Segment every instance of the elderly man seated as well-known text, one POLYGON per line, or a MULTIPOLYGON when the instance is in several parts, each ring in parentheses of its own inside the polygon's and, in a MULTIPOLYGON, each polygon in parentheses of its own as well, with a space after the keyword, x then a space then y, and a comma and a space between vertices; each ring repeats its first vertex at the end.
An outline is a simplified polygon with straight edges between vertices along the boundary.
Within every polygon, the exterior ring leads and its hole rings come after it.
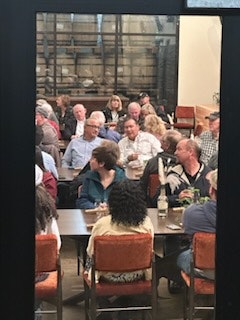
POLYGON ((72 168, 80 167, 84 167, 91 157, 93 149, 100 145, 102 141, 102 138, 98 137, 99 130, 100 126, 98 121, 93 118, 88 118, 85 122, 84 127, 84 131, 82 136, 72 139, 68 145, 62 158, 62 167, 74 167, 72 168))

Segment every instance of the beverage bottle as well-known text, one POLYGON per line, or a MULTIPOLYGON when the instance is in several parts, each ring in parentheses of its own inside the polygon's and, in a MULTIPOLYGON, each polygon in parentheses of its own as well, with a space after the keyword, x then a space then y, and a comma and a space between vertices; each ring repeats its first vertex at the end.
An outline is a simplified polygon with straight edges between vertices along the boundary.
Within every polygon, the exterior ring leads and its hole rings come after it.
POLYGON ((167 217, 168 211, 168 199, 166 195, 165 185, 162 184, 160 190, 160 192, 157 203, 158 211, 158 216, 161 217, 167 217))

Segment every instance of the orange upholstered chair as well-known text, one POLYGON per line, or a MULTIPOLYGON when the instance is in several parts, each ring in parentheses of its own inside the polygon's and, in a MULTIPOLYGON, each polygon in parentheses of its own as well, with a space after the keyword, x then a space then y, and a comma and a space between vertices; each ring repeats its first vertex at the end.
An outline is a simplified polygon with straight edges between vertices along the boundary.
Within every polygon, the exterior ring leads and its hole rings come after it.
POLYGON ((192 245, 192 252, 191 271, 189 275, 182 271, 181 272, 182 277, 185 283, 184 304, 184 320, 193 320, 195 316, 196 310, 202 310, 209 309, 214 310, 214 303, 210 306, 205 306, 197 304, 197 296, 202 295, 211 295, 214 299, 215 291, 215 281, 210 279, 197 277, 195 272, 196 268, 204 271, 208 271, 215 272, 215 233, 198 232, 194 234, 192 245))
POLYGON ((148 194, 149 198, 153 198, 156 193, 157 189, 160 185, 160 182, 158 173, 153 173, 149 175, 148 186, 148 194))
POLYGON ((62 320, 62 277, 60 261, 60 256, 58 252, 56 235, 52 234, 45 235, 35 235, 35 270, 36 278, 41 275, 47 274, 47 278, 42 280, 44 281, 35 282, 35 299, 47 302, 57 307, 53 310, 45 310, 35 311, 35 313, 47 314, 51 314, 53 313, 57 314, 57 319, 62 320))
POLYGON ((189 130, 189 138, 195 127, 195 107, 193 106, 176 106, 175 113, 175 118, 174 129, 182 129, 189 130))
POLYGON ((84 273, 85 305, 86 319, 96 320, 97 312, 121 311, 125 310, 132 311, 141 310, 143 311, 150 310, 152 314, 152 319, 156 320, 157 302, 157 291, 155 271, 155 263, 153 249, 153 240, 151 235, 147 233, 142 234, 120 235, 121 236, 113 235, 96 236, 94 239, 94 251, 91 277, 91 281, 89 281, 87 275, 84 273), (95 280, 95 271, 110 272, 114 273, 129 272, 137 270, 142 270, 147 268, 152 268, 152 280, 147 280, 143 279, 132 282, 127 282, 121 283, 102 281, 100 277, 98 284, 95 280), (126 307, 120 306, 105 308, 98 307, 97 302, 97 297, 128 296, 132 296, 133 295, 143 295, 145 299, 148 296, 151 300, 140 304, 126 307))

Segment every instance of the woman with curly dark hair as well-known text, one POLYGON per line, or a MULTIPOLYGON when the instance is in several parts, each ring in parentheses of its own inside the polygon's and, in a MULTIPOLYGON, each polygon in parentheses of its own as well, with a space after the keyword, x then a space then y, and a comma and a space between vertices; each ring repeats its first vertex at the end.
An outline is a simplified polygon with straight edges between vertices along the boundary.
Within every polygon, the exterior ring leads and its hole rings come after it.
POLYGON ((35 169, 35 234, 56 234, 58 243, 58 248, 60 251, 61 244, 61 240, 59 231, 57 223, 58 215, 54 199, 52 197, 45 187, 42 182, 42 171, 36 164, 35 169))
MULTIPOLYGON (((144 195, 141 187, 133 181, 128 179, 124 179, 116 183, 113 187, 109 195, 108 201, 110 214, 99 219, 94 226, 88 243, 87 252, 88 257, 87 261, 86 270, 90 277, 91 258, 94 250, 93 245, 95 236, 100 235, 122 235, 140 233, 150 233, 154 238, 154 232, 152 223, 150 219, 147 215, 147 206, 144 200, 144 195)), ((96 274, 96 281, 101 277, 108 281, 117 282, 130 282, 135 281, 143 277, 150 278, 151 274, 150 270, 142 270, 142 271, 114 274, 108 273, 96 274)))
MULTIPOLYGON (((61 246, 61 240, 59 231, 57 223, 58 215, 56 208, 55 201, 47 190, 42 181, 43 175, 41 168, 37 165, 35 165, 35 234, 55 234, 57 238, 57 242, 58 250, 60 250, 61 246)), ((35 283, 38 282, 43 281, 48 277, 48 273, 44 272, 35 275, 35 283)), ((42 301, 38 299, 35 299, 35 311, 40 310, 41 312, 42 306, 42 301)), ((35 320, 42 319, 37 313, 35 316, 35 320)))

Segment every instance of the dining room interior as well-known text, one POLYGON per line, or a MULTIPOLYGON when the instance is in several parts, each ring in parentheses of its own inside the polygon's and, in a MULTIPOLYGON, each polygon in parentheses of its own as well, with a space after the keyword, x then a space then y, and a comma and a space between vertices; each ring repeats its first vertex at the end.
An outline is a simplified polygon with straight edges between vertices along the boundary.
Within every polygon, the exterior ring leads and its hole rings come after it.
MULTIPOLYGON (((234 31, 239 25, 239 20, 238 13, 234 14, 233 11, 224 13, 223 24, 219 16, 215 16, 220 12, 215 10, 211 10, 205 15, 206 11, 201 13, 201 16, 194 18, 211 18, 213 15, 215 22, 207 29, 211 32, 208 35, 213 42, 210 51, 210 56, 214 56, 217 51, 217 58, 210 62, 210 66, 196 62, 193 54, 188 57, 183 50, 182 57, 182 63, 186 57, 186 64, 179 64, 178 91, 178 97, 185 105, 185 101, 191 101, 191 104, 202 105, 216 104, 215 98, 221 93, 221 110, 223 121, 221 140, 221 148, 224 149, 227 156, 229 150, 233 145, 229 131, 226 127, 233 127, 233 134, 238 137, 237 130, 237 119, 238 110, 236 106, 240 98, 236 85, 239 72, 235 54, 239 51, 239 38, 234 31), (218 65, 215 71, 216 78, 212 79, 211 83, 206 86, 207 90, 202 91, 202 83, 206 83, 211 77, 209 74, 212 66, 218 61, 218 65), (195 67, 199 67, 200 71, 204 71, 201 78, 198 77, 195 67), (222 48, 222 52, 214 50, 215 46, 222 48), (192 60, 191 68, 187 67, 187 62, 192 60), (223 25, 222 35, 223 39, 218 39, 223 25), (203 98, 203 92, 207 92, 207 96, 203 98), (187 80, 189 85, 182 86, 187 80), (191 98, 197 96, 197 101, 191 98), (231 84, 232 90, 228 89, 231 84), (183 73, 188 70, 188 74, 183 73), (226 109, 231 110, 231 112, 226 111, 226 109), (195 84, 194 88, 191 84, 195 84), (190 86, 191 90, 187 90, 190 86), (189 96, 189 100, 185 99, 189 96), (182 77, 180 80, 180 73, 182 77)), ((35 39, 32 35, 33 26, 36 21, 36 17, 32 18, 34 10, 37 14, 41 14, 50 10, 50 12, 59 12, 59 3, 54 0, 50 7, 43 1, 39 0, 32 6, 19 10, 26 19, 23 24, 16 11, 19 7, 17 1, 15 7, 11 6, 12 3, 6 4, 8 10, 15 15, 15 20, 3 16, 3 23, 13 31, 8 37, 4 33, 3 38, 9 46, 9 52, 3 52, 1 61, 4 61, 2 77, 8 73, 9 77, 4 76, 2 83, 2 92, 1 101, 4 105, 8 102, 12 105, 22 105, 26 115, 26 120, 29 124, 33 120, 33 116, 28 114, 32 108, 29 104, 29 98, 34 104, 36 95, 35 80, 35 75, 32 71, 36 66, 34 57, 32 62, 27 59, 20 60, 20 57, 26 56, 26 51, 33 55, 35 43, 35 39), (28 74, 26 81, 21 81, 20 75, 28 74), (22 44, 17 41, 20 31, 22 34, 22 44), (9 88, 14 88, 15 96, 10 93, 9 88), (17 51, 20 56, 15 56, 17 51), (15 29, 18 24, 18 31, 15 29)), ((222 316, 231 317, 231 312, 236 315, 238 308, 237 304, 234 304, 235 291, 237 284, 233 281, 228 281, 224 277, 224 272, 229 272, 229 280, 234 276, 235 266, 231 273, 229 263, 234 266, 235 259, 231 250, 222 250, 225 243, 222 239, 224 228, 224 233, 234 242, 234 232, 237 226, 233 226, 228 217, 223 218, 223 213, 224 209, 234 209, 233 196, 237 196, 237 191, 233 188, 231 194, 229 190, 225 190, 221 187, 219 193, 225 196, 220 199, 219 216, 219 247, 222 253, 218 255, 223 267, 219 272, 217 302, 217 319, 221 319, 222 316), (221 290, 228 293, 229 299, 224 294, 220 294, 221 290), (229 261, 227 266, 226 261, 229 261), (231 288, 229 288, 231 282, 231 288)), ((33 263, 34 258, 31 232, 26 232, 21 235, 21 241, 12 243, 10 242, 5 246, 9 252, 9 257, 15 259, 16 263, 15 267, 22 266, 26 267, 26 263, 20 254, 20 245, 25 244, 26 252, 29 252, 29 258, 28 275, 23 274, 18 280, 22 287, 26 289, 20 298, 19 293, 14 291, 15 283, 11 287, 6 286, 6 296, 2 301, 6 303, 6 297, 12 295, 16 295, 16 305, 19 309, 16 308, 16 315, 24 315, 26 319, 31 318, 32 310, 29 310, 29 302, 31 299, 27 301, 26 296, 28 292, 33 295, 33 287, 29 285, 32 281, 31 270, 34 268, 33 263), (14 251, 9 249, 14 247, 14 251)), ((18 175, 20 181, 16 181, 14 188, 19 187, 19 207, 15 207, 14 212, 25 211, 32 211, 33 207, 33 202, 30 198, 31 188, 26 185, 26 189, 22 190, 22 182, 25 178, 26 173, 29 173, 29 181, 32 188, 31 178, 32 174, 31 161, 32 157, 29 137, 32 129, 24 125, 22 129, 16 136, 17 141, 22 148, 29 151, 29 157, 24 164, 20 162, 16 165, 16 160, 11 157, 4 159, 3 167, 5 168, 7 164, 14 168, 8 177, 9 180, 16 177, 16 170, 21 166, 18 175)), ((62 259, 62 263, 65 274, 63 282, 64 299, 74 292, 78 292, 82 288, 81 279, 77 274, 76 245, 75 241, 67 237, 63 236, 62 259), (80 282, 80 287, 75 285, 80 282)), ((163 281, 161 285, 164 291, 159 293, 160 306, 160 310, 164 315, 163 308, 166 312, 166 319, 170 319, 169 314, 172 319, 181 319, 180 313, 174 313, 180 311, 182 300, 179 294, 170 296, 167 287, 167 282, 163 281), (176 311, 172 307, 176 301, 176 311)), ((5 222, 11 222, 17 233, 20 223, 25 223, 26 230, 31 230, 33 222, 26 215, 20 218, 16 214, 7 216, 5 222)), ((83 303, 73 307, 64 306, 64 312, 67 319, 73 319, 85 316, 84 315, 83 303)), ((234 165, 233 160, 226 156, 229 161, 223 162, 224 157, 223 152, 220 161, 222 171, 220 174, 220 181, 225 184, 235 177, 237 170, 234 174, 230 173, 226 178, 222 178, 228 170, 227 166, 234 165)), ((177 5, 172 8, 166 7, 161 4, 157 4, 156 12, 163 14, 167 11, 170 15, 186 13, 177 5)), ((71 1, 65 6, 66 12, 70 17, 70 12, 79 12, 79 5, 71 1)), ((151 8, 148 9, 140 3, 138 8, 138 12, 151 13, 151 8)), ((4 274, 9 271, 13 260, 11 259, 4 264, 4 274)), ((3 112, 17 122, 19 119, 8 110, 4 108, 3 112)), ((118 11, 122 14, 129 9, 123 10, 119 8, 120 4, 116 4, 116 10, 110 4, 110 8, 115 12, 118 11)), ((102 12, 109 12, 108 3, 102 2, 102 12)), ((201 49, 192 44, 185 47, 191 47, 195 53, 201 49)), ((93 13, 93 9, 89 8, 90 3, 85 3, 86 7, 85 10, 93 13)), ((199 23, 198 25, 201 30, 207 25, 205 19, 203 24, 199 23)), ((187 20, 192 18, 188 11, 187 15, 182 18, 187 20)), ((200 43, 200 47, 204 51, 206 48, 201 41, 196 41, 200 43)), ((4 201, 8 200, 9 190, 5 194, 4 201)), ((66 76, 66 71, 63 67, 62 77, 66 76)), ((13 310, 12 315, 9 315, 9 319, 14 319, 13 315, 15 311, 13 310)), ((128 9, 128 4, 123 1, 124 6, 128 9)), ((6 128, 6 124, 2 122, 3 128, 6 128)), ((10 212, 14 208, 10 204, 10 212)), ((129 12, 132 12, 134 8, 130 8, 129 12)), ((192 10, 193 14, 199 12, 192 10)), ((239 158, 237 153, 235 161, 239 158)), ((3 235, 7 235, 5 229, 3 235)), ((201 52, 200 56, 204 54, 201 52)), ((38 67, 36 71, 38 74, 38 67)))
MULTIPOLYGON (((175 112, 176 105, 194 106, 195 110, 194 114, 196 123, 202 123, 206 131, 208 126, 205 116, 214 111, 219 111, 219 102, 215 98, 215 93, 219 91, 220 81, 221 33, 221 21, 218 16, 179 16, 142 16, 86 15, 37 13, 37 37, 36 41, 37 55, 36 65, 37 87, 37 93, 45 95, 48 101, 54 108, 57 95, 67 93, 71 98, 71 103, 82 102, 87 108, 89 113, 103 107, 103 99, 107 99, 109 93, 115 92, 119 93, 125 105, 137 96, 140 90, 147 90, 156 103, 164 101, 166 109, 170 114, 175 112), (141 66, 141 72, 133 65, 134 57, 141 66), (162 62, 167 59, 169 51, 173 51, 172 60, 162 62), (157 74, 153 69, 157 62, 157 74), (172 70, 166 66, 172 64, 172 70), (106 81, 111 76, 113 81, 106 81), (200 85, 205 90, 199 90, 200 85), (99 66, 94 68, 94 63, 99 66), (116 43, 116 32, 118 36, 116 43), (206 71, 208 75, 206 80, 206 71)), ((62 231, 62 218, 72 216, 74 209, 67 201, 58 205, 60 216, 60 230, 63 241, 61 252, 64 273, 63 284, 63 318, 74 319, 79 316, 79 312, 84 312, 84 300, 77 301, 77 295, 72 293, 83 290, 82 273, 83 266, 79 255, 79 244, 73 236, 88 234, 94 224, 91 217, 91 222, 84 222, 83 218, 78 221, 68 221, 64 223, 65 227, 71 225, 76 228, 85 226, 85 230, 71 232, 62 231)), ((181 319, 183 310, 183 290, 176 295, 169 290, 169 281, 163 277, 158 288, 159 311, 164 319, 181 319), (168 309, 171 303, 171 315, 168 309)), ((58 168, 59 178, 59 186, 69 184, 80 171, 64 168, 58 168)), ((168 233, 171 229, 167 229, 155 239, 155 250, 162 255, 164 232, 168 233)), ((182 218, 176 216, 174 221, 168 219, 167 224, 178 227, 182 218)), ((213 313, 200 313, 200 319, 213 319, 213 313)), ((142 172, 137 168, 132 175, 132 179, 140 179, 142 172)), ((61 140, 60 150, 63 154, 69 142, 61 140)), ((164 219, 154 219, 154 225, 165 223, 164 219)), ((156 218, 157 214, 151 216, 156 218)))

